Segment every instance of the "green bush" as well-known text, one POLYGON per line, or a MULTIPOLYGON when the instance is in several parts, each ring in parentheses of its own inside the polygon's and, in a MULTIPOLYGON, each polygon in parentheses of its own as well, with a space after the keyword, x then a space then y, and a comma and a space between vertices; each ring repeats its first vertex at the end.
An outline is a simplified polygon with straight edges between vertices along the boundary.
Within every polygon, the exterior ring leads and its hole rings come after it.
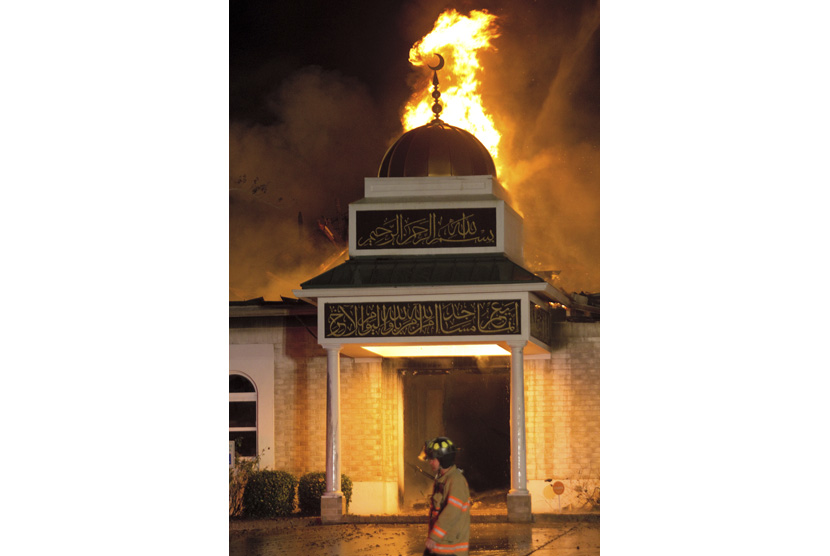
POLYGON ((294 511, 295 503, 295 490, 297 486, 297 479, 289 473, 284 471, 263 470, 251 473, 245 486, 243 497, 244 515, 248 517, 273 517, 290 515, 294 511))
MULTIPOLYGON (((325 491, 326 483, 325 472, 312 472, 304 475, 299 479, 298 494, 298 500, 300 512, 306 515, 321 515, 321 498, 325 491)), ((347 512, 352 494, 352 480, 346 475, 341 473, 341 489, 346 500, 346 506, 347 512)))

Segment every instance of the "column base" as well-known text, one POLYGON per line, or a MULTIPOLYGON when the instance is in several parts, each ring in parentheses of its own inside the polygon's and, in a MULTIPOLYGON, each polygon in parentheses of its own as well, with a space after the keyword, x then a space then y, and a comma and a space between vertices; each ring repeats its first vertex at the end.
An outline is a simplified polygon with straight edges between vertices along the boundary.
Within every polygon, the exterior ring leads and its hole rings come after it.
POLYGON ((531 496, 529 492, 524 492, 515 492, 507 494, 507 500, 508 522, 532 522, 531 503, 531 496))
POLYGON ((324 494, 321 498, 321 519, 322 523, 338 523, 342 521, 345 514, 346 514, 345 505, 345 498, 341 493, 336 494, 324 494))

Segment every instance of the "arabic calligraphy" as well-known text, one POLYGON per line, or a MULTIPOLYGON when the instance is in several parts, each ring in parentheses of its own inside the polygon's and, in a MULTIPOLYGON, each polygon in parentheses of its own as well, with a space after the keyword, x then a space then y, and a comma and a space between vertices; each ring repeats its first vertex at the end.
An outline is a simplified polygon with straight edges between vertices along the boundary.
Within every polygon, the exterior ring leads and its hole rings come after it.
POLYGON ((550 311, 541 306, 531 305, 530 310, 530 331, 531 335, 547 344, 551 345, 552 327, 552 316, 550 311))
POLYGON ((430 336, 520 334, 520 300, 485 300, 481 301, 436 301, 414 302, 362 303, 330 303, 325 305, 325 338, 375 337, 430 336))
POLYGON ((365 249, 397 248, 440 247, 495 246, 496 208, 483 208, 475 211, 454 209, 383 211, 357 211, 356 236, 357 247, 365 249))

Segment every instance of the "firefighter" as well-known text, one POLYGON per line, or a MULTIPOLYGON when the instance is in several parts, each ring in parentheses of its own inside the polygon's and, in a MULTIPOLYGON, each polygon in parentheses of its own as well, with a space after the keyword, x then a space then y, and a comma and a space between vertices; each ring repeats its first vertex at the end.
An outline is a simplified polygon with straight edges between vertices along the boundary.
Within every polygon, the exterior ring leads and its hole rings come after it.
POLYGON ((468 485, 462 471, 455 466, 455 459, 458 449, 448 437, 438 437, 425 443, 419 459, 429 462, 435 476, 432 495, 430 499, 429 529, 424 555, 445 555, 468 556, 470 516, 470 497, 468 485))

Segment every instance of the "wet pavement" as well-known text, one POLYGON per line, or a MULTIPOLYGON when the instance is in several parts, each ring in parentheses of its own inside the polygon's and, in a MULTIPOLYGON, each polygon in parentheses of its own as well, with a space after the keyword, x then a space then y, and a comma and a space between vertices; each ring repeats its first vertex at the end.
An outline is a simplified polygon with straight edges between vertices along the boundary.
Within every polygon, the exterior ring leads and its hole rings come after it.
MULTIPOLYGON (((417 523, 401 523, 379 524, 355 523, 335 525, 322 525, 312 520, 296 520, 266 527, 231 527, 229 542, 229 556, 274 556, 288 554, 298 554, 304 556, 354 556, 377 555, 420 556, 423 552, 427 524, 417 523)), ((600 556, 600 526, 599 522, 565 521, 527 524, 503 523, 475 523, 471 524, 470 554, 485 556, 530 556, 600 556)))

